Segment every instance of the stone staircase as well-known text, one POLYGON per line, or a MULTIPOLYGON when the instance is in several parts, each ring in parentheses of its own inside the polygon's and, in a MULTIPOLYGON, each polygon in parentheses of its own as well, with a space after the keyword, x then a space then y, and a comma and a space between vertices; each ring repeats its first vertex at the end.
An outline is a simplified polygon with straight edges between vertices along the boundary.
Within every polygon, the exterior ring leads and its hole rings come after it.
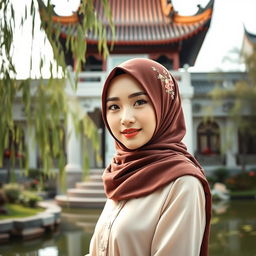
POLYGON ((57 195, 55 198, 56 203, 60 206, 64 207, 83 208, 89 208, 87 209, 96 208, 103 208, 104 205, 106 201, 106 197, 104 191, 102 179, 102 171, 101 169, 99 170, 92 170, 90 171, 90 175, 87 181, 81 182, 76 183, 76 187, 68 190, 66 195, 57 195))

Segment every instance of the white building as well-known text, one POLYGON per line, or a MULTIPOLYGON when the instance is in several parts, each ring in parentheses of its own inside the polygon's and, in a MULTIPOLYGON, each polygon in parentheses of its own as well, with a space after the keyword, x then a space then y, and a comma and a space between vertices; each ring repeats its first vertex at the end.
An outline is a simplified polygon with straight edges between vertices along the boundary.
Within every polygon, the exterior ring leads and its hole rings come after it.
MULTIPOLYGON (((87 35, 87 60, 79 77, 78 87, 76 93, 71 92, 69 83, 67 85, 66 92, 77 98, 85 112, 94 120, 101 138, 100 153, 103 161, 97 162, 91 147, 84 148, 84 136, 75 134, 73 124, 69 122, 65 132, 70 134, 66 139, 65 147, 66 151, 66 169, 71 187, 75 181, 81 179, 82 159, 85 151, 90 155, 90 168, 104 168, 111 158, 114 152, 113 140, 104 127, 101 115, 101 92, 104 81, 110 70, 123 61, 135 57, 145 57, 153 59, 165 65, 177 79, 180 88, 187 129, 187 133, 184 142, 187 146, 189 152, 195 155, 208 173, 217 168, 224 167, 234 170, 240 168, 241 162, 241 136, 226 112, 230 107, 231 102, 224 102, 216 108, 208 94, 217 84, 225 89, 233 86, 235 82, 243 78, 246 74, 237 72, 229 73, 189 73, 185 67, 194 63, 210 24, 213 6, 213 0, 204 8, 200 8, 194 16, 181 16, 174 10, 172 4, 168 7, 163 5, 164 1, 156 0, 142 1, 140 5, 137 1, 132 1, 132 6, 128 6, 128 1, 120 0, 113 0, 118 8, 113 9, 113 18, 116 29, 115 47, 106 61, 97 52, 97 39, 93 33, 87 35), (205 117, 210 106, 212 106, 211 113, 212 121, 205 122, 205 117)), ((14 117, 16 122, 24 122, 24 140, 29 145, 30 155, 29 168, 40 168, 40 164, 37 147, 29 135, 33 134, 34 128, 25 126, 21 105, 17 102, 14 108, 14 117)), ((256 138, 247 138, 246 160, 248 166, 256 166, 256 138)), ((65 44, 65 38, 67 19, 74 25, 79 21, 79 14, 75 13, 69 18, 58 17, 58 23, 63 19, 61 36, 65 44)), ((73 68, 76 62, 67 48, 66 62, 73 68)), ((0 175, 7 168, 8 162, 5 158, 3 169, 0 169, 0 175)), ((101 9, 101 1, 96 1, 95 8, 101 9)), ((106 40, 111 41, 111 36, 108 32, 106 40)))

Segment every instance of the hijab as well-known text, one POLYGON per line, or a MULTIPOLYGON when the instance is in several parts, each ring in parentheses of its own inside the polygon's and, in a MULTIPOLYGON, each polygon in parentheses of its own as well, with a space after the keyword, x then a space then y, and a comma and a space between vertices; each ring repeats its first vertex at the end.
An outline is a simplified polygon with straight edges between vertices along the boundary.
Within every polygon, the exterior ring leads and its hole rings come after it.
POLYGON ((116 201, 130 199, 145 196, 168 184, 178 178, 185 175, 192 175, 199 179, 203 186, 206 199, 206 226, 201 249, 200 255, 208 255, 207 252, 211 212, 211 196, 209 186, 204 174, 202 167, 192 155, 188 153, 186 147, 182 141, 186 131, 184 118, 178 86, 177 82, 166 68, 153 60, 141 58, 136 58, 127 61, 119 65, 112 70, 108 76, 105 82, 102 93, 102 114, 105 125, 115 140, 116 154, 113 158, 111 163, 105 170, 103 174, 103 180, 105 192, 108 198, 116 201), (133 150, 128 149, 114 137, 107 122, 106 115, 106 101, 108 89, 113 78, 121 73, 125 73, 130 75, 138 81, 147 94, 151 101, 156 114, 156 128, 152 137, 149 142, 137 149, 133 150))

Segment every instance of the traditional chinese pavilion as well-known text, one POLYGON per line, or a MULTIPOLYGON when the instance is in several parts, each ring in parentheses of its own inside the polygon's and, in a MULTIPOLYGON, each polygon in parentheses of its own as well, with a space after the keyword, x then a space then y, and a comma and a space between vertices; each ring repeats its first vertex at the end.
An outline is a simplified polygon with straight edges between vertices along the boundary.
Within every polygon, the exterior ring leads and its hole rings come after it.
MULTIPOLYGON (((204 39, 209 27, 211 21, 213 5, 213 0, 209 1, 208 5, 204 8, 199 7, 197 13, 191 16, 181 16, 175 9, 171 1, 163 0, 109 0, 115 31, 114 47, 110 54, 146 54, 150 58, 158 61, 163 64, 170 70, 176 70, 186 64, 193 66, 204 39)), ((92 30, 85 38, 87 42, 87 63, 83 70, 90 71, 95 71, 106 70, 106 64, 98 53, 97 46, 98 38, 92 30)), ((61 40, 65 46, 65 39, 68 32, 68 27, 73 26, 72 33, 76 34, 76 25, 79 21, 79 16, 77 12, 70 16, 58 16, 56 13, 53 18, 54 22, 61 23, 61 40)), ((95 9, 102 21, 106 20, 103 16, 103 6, 101 0, 95 0, 95 9)), ((67 63, 74 66, 75 61, 69 51, 67 51, 66 58, 67 63)), ((113 39, 110 28, 108 28, 106 37, 109 45, 113 39)))
MULTIPOLYGON (((196 14, 189 16, 182 16, 175 9, 171 1, 163 0, 109 0, 109 4, 112 14, 112 18, 115 30, 114 46, 106 60, 98 53, 98 39, 94 31, 88 32, 84 38, 87 44, 86 61, 79 75, 79 80, 76 92, 76 96, 85 112, 94 120, 101 135, 101 144, 100 149, 103 161, 100 166, 96 163, 90 167, 95 168, 104 167, 110 160, 115 152, 113 145, 113 139, 105 129, 101 117, 101 106, 100 95, 107 73, 115 66, 121 62, 134 57, 143 57, 153 59, 164 65, 168 70, 172 70, 173 75, 179 80, 180 89, 187 128, 187 133, 184 138, 184 142, 191 153, 195 152, 193 139, 192 100, 194 92, 191 82, 190 74, 186 69, 179 71, 177 70, 186 64, 193 66, 211 22, 214 1, 210 0, 206 7, 202 8, 200 5, 196 14)), ((82 152, 86 152, 90 154, 90 163, 94 163, 94 156, 88 147, 84 148, 80 140, 74 135, 72 124, 68 124, 67 129, 70 135, 66 145, 67 157, 67 165, 66 167, 67 179, 74 179, 76 173, 78 178, 81 173, 82 152)), ((66 39, 69 32, 76 37, 78 25, 81 20, 77 11, 70 16, 60 16, 54 13, 53 22, 61 26, 60 40, 66 51, 65 55, 67 64, 72 66, 75 70, 76 62, 70 50, 66 48, 66 39)), ((101 0, 95 0, 94 3, 95 10, 101 20, 107 27, 106 39, 109 46, 112 44, 113 38, 110 27, 103 14, 103 6, 101 0)), ((40 8, 44 8, 42 4, 40 8)))
POLYGON ((252 33, 245 29, 245 35, 248 39, 253 45, 256 45, 256 34, 254 33, 252 33))
MULTIPOLYGON (((109 47, 114 42, 114 46, 110 53, 106 61, 98 52, 98 39, 95 31, 89 31, 84 38, 87 44, 86 62, 82 68, 79 79, 78 88, 76 94, 81 104, 85 110, 92 118, 102 132, 102 157, 107 163, 113 154, 112 139, 105 130, 101 119, 100 102, 100 93, 106 74, 115 66, 121 62, 130 58, 137 57, 146 57, 157 61, 164 65, 168 70, 176 71, 175 76, 179 80, 180 88, 183 100, 183 105, 187 128, 187 134, 184 139, 189 150, 193 153, 192 130, 192 121, 191 100, 193 96, 193 90, 188 72, 181 74, 177 70, 186 64, 193 66, 211 22, 214 0, 209 0, 207 5, 203 8, 199 6, 196 14, 189 16, 183 16, 178 13, 170 0, 109 0, 108 2, 111 10, 115 33, 114 40, 110 27, 104 15, 103 5, 101 0, 95 0, 94 3, 95 10, 99 18, 107 26, 106 38, 109 47)), ((53 17, 53 22, 61 26, 60 40, 66 51, 65 55, 67 64, 70 65, 75 69, 76 60, 74 59, 70 50, 66 48, 66 37, 72 33, 75 37, 80 19, 78 11, 69 16, 60 16, 55 13, 53 17)), ((73 143, 69 141, 67 148, 68 162, 68 166, 79 166, 79 161, 72 159, 72 148, 69 144, 75 145, 79 148, 79 140, 73 143), (75 160, 78 164, 74 164, 75 160)), ((39 1, 41 8, 45 6, 39 1)))
MULTIPOLYGON (((71 207, 94 207, 104 204, 105 200, 101 180, 101 174, 102 170, 110 160, 114 153, 113 139, 104 127, 101 115, 101 90, 108 72, 116 65, 123 61, 137 56, 154 59, 167 67, 178 80, 180 89, 187 131, 184 141, 189 151, 196 156, 205 169, 208 175, 218 168, 227 168, 232 171, 238 170, 242 164, 241 156, 245 156, 248 168, 255 169, 256 149, 255 137, 247 138, 249 142, 246 149, 246 156, 239 132, 229 115, 230 101, 225 101, 213 111, 214 120, 205 123, 205 109, 213 104, 208 96, 216 84, 224 89, 232 88, 237 81, 241 81, 246 74, 239 72, 228 72, 190 73, 186 68, 180 69, 184 64, 193 65, 209 28, 212 16, 213 0, 209 0, 208 6, 198 8, 198 12, 190 16, 183 16, 178 13, 170 0, 109 0, 115 29, 114 47, 105 61, 97 50, 98 39, 92 30, 84 39, 87 43, 86 62, 79 75, 79 80, 76 91, 71 90, 68 80, 66 89, 67 94, 77 98, 82 110, 94 120, 100 135, 100 150, 102 161, 96 161, 90 142, 83 134, 77 136, 73 124, 68 120, 65 131, 66 169, 67 184, 69 188, 74 186, 76 182, 81 180, 84 157, 84 151, 89 155, 91 174, 91 184, 78 184, 81 188, 68 190, 68 196, 57 197, 57 201, 66 205, 67 201, 71 207), (96 188, 97 192, 91 192, 92 188, 96 188), (225 148, 226 152, 221 151, 225 148)), ((15 104, 15 122, 23 122, 24 130, 23 143, 28 143, 29 155, 29 169, 40 169, 39 153, 31 135, 35 130, 35 126, 28 127, 19 99, 15 104)), ((61 26, 60 40, 65 48, 67 33, 71 33, 76 37, 77 24, 81 21, 77 12, 67 17, 55 15, 52 22, 61 26)), ((256 35, 245 31, 244 48, 249 49, 256 45, 256 35)), ((102 0, 95 0, 95 10, 98 14, 100 19, 104 22, 102 0)), ((66 63, 74 67, 76 62, 69 49, 66 49, 66 63)), ((106 37, 109 46, 113 40, 110 28, 108 26, 106 37)), ((9 166, 7 161, 0 170, 0 177, 9 166)), ((42 0, 38 0, 41 8, 45 8, 42 0)), ((37 81, 33 81, 36 86, 37 81)))
POLYGON ((249 32, 245 27, 244 32, 244 36, 243 43, 241 51, 242 53, 248 55, 252 54, 254 46, 255 48, 256 46, 256 33, 249 32))

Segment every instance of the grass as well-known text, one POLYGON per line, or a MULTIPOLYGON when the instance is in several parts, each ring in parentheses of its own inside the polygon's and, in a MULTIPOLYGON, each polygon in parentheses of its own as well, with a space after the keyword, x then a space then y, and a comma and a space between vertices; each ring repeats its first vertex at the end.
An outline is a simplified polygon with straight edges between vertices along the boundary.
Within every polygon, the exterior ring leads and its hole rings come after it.
POLYGON ((256 190, 244 190, 240 191, 231 191, 230 194, 232 196, 252 196, 252 195, 256 196, 256 190))
POLYGON ((12 218, 21 218, 33 216, 40 212, 44 211, 44 209, 39 207, 35 208, 31 208, 23 206, 19 204, 6 204, 5 207, 6 210, 7 208, 8 214, 6 215, 0 215, 0 220, 4 220, 12 218))

